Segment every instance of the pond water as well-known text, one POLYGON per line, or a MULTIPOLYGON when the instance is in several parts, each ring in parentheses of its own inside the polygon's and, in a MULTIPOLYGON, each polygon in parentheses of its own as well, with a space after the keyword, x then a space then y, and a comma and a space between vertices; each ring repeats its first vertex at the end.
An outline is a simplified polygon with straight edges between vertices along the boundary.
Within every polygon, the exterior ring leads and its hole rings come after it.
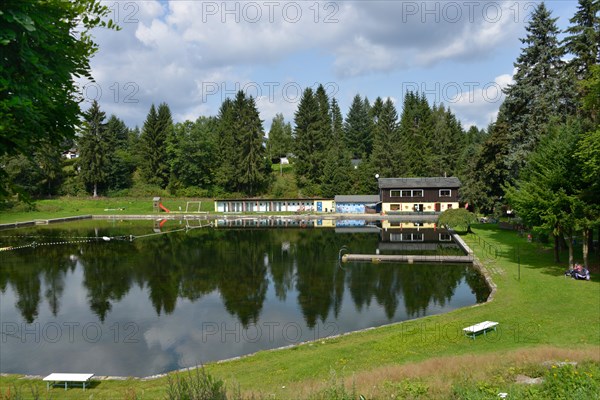
POLYGON ((386 222, 353 224, 322 221, 307 227, 295 221, 282 221, 266 228, 257 220, 253 222, 220 221, 215 228, 186 229, 186 222, 168 221, 161 226, 153 221, 90 221, 0 232, 0 247, 26 246, 22 248, 0 252, 0 316, 2 332, 0 344, 0 372, 40 374, 55 372, 90 372, 99 375, 147 376, 216 360, 224 359, 362 329, 444 312, 485 301, 490 293, 483 279, 470 265, 450 265, 338 263, 339 251, 344 246, 354 253, 423 251, 457 252, 440 231, 433 232, 443 243, 430 243, 425 229, 415 228, 381 227, 386 222))

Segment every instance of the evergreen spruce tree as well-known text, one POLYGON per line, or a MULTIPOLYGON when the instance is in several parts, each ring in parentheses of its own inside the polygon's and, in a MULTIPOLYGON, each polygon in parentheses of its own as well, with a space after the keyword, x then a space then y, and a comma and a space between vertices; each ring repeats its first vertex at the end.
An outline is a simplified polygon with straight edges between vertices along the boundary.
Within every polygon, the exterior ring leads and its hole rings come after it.
POLYGON ((320 84, 315 92, 315 96, 318 106, 318 120, 319 118, 317 133, 317 139, 324 160, 326 151, 332 139, 332 130, 330 110, 330 100, 322 84, 320 84))
POLYGON ((234 127, 234 119, 235 111, 232 99, 226 98, 221 105, 217 119, 218 120, 217 129, 217 147, 218 151, 217 160, 217 167, 215 175, 215 181, 218 186, 226 192, 235 192, 237 185, 237 164, 236 143, 234 127))
POLYGON ((487 134, 485 130, 479 130, 476 126, 471 126, 465 134, 463 142, 464 144, 457 161, 456 168, 456 176, 458 176, 462 184, 461 191, 461 198, 469 204, 473 210, 476 206, 473 200, 479 196, 478 190, 475 188, 476 182, 480 179, 479 172, 475 168, 475 161, 481 151, 482 144, 487 138, 487 134))
POLYGON ((497 211, 504 195, 504 185, 511 181, 510 171, 506 167, 505 160, 510 150, 511 136, 509 124, 503 114, 499 114, 497 121, 490 125, 488 129, 489 134, 472 161, 471 167, 463 183, 464 189, 461 190, 461 198, 473 205, 486 214, 497 211))
POLYGON ((569 113, 573 112, 573 91, 572 83, 564 72, 564 63, 562 59, 564 51, 559 44, 558 36, 559 30, 556 24, 557 19, 551 17, 551 13, 542 1, 536 8, 526 29, 528 35, 520 41, 525 45, 515 64, 516 70, 513 83, 505 89, 506 98, 500 110, 510 128, 510 147, 506 161, 507 167, 515 177, 526 161, 528 155, 547 131, 548 124, 553 120, 563 121, 569 113))
POLYGON ((160 147, 160 151, 163 157, 161 161, 157 166, 156 175, 159 180, 159 184, 163 189, 168 185, 170 173, 170 164, 167 150, 168 140, 173 134, 173 122, 171 112, 169 106, 165 103, 161 103, 157 110, 157 129, 160 133, 160 137, 162 141, 160 147))
POLYGON ((169 183, 167 187, 168 191, 172 194, 176 194, 178 190, 187 185, 182 183, 182 177, 185 173, 185 168, 188 166, 184 164, 185 153, 188 149, 184 149, 184 142, 185 138, 190 136, 194 126, 193 122, 187 120, 182 123, 176 123, 170 133, 166 140, 167 144, 166 148, 167 158, 169 161, 169 169, 170 173, 169 178, 169 183))
POLYGON ((318 184, 322 172, 318 167, 322 161, 317 159, 322 153, 322 144, 318 138, 320 125, 319 110, 319 104, 311 88, 306 88, 303 93, 299 103, 298 108, 295 114, 295 126, 294 130, 295 136, 294 143, 296 162, 296 172, 299 186, 304 187, 318 184))
POLYGON ((372 152, 373 146, 374 115, 374 112, 370 103, 369 99, 365 96, 363 100, 364 113, 366 117, 366 128, 363 134, 364 146, 364 152, 368 158, 372 152))
POLYGON ((127 148, 128 141, 129 129, 123 121, 113 114, 110 117, 107 122, 106 127, 109 132, 109 134, 112 143, 115 147, 120 149, 127 148))
POLYGON ((108 169, 107 188, 113 190, 124 189, 132 186, 132 176, 136 166, 134 156, 130 150, 129 143, 129 137, 130 131, 127 127, 124 122, 114 115, 111 115, 106 125, 106 134, 110 149, 108 159, 108 169))
POLYGON ((236 133, 237 150, 238 182, 238 191, 245 193, 252 196, 263 190, 268 180, 268 173, 270 173, 270 160, 266 162, 263 144, 264 138, 264 131, 254 99, 245 95, 243 91, 239 91, 237 94, 233 104, 234 114, 234 122, 233 126, 236 133))
POLYGON ((329 148, 324 163, 321 190, 321 194, 325 197, 332 198, 336 195, 350 193, 351 183, 349 177, 352 171, 352 167, 349 153, 345 149, 341 140, 334 140, 329 148))
POLYGON ((565 31, 568 35, 564 40, 565 49, 575 57, 568 64, 573 70, 578 79, 584 79, 588 76, 593 65, 600 64, 600 0, 579 0, 578 9, 574 17, 570 19, 572 25, 565 31))
POLYGON ((381 177, 394 177, 401 176, 398 168, 399 164, 397 159, 400 155, 399 148, 398 115, 395 106, 389 97, 384 104, 379 105, 380 97, 375 101, 373 109, 378 108, 378 115, 375 119, 375 124, 373 138, 373 151, 371 155, 371 162, 374 169, 381 177))
POLYGON ((434 106, 432 110, 432 130, 431 134, 432 162, 430 169, 433 175, 438 176, 451 175, 455 175, 457 171, 456 167, 462 150, 465 143, 464 138, 464 133, 461 124, 450 110, 445 108, 442 103, 438 106, 434 106))
POLYGON ((344 135, 346 143, 346 147, 350 150, 353 158, 359 158, 368 153, 371 149, 371 116, 369 115, 368 100, 364 101, 358 93, 354 98, 348 112, 344 125, 344 135))
POLYGON ((425 96, 417 93, 407 92, 405 96, 402 114, 400 120, 400 155, 396 158, 399 163, 398 171, 401 176, 429 176, 433 174, 431 170, 433 163, 432 159, 431 138, 431 110, 425 96))
MULTIPOLYGON (((381 116, 382 111, 384 106, 384 103, 381 97, 378 96, 373 104, 370 108, 370 113, 373 126, 374 130, 381 116)), ((374 131, 373 134, 374 136, 374 131)), ((373 140, 374 142, 374 137, 373 140)))
POLYGON ((332 139, 335 143, 336 141, 343 147, 341 148, 346 149, 345 145, 345 141, 343 127, 344 120, 337 100, 334 97, 331 102, 331 114, 330 112, 332 139))
POLYGON ((92 187, 93 197, 97 197, 99 187, 107 181, 110 155, 109 154, 111 144, 107 134, 105 119, 105 113, 101 111, 98 102, 94 101, 89 109, 83 113, 83 123, 80 133, 79 146, 80 156, 78 161, 81 168, 81 175, 85 184, 92 187))
POLYGON ((167 185, 170 171, 167 152, 167 137, 172 127, 172 122, 170 110, 166 104, 162 103, 159 107, 158 114, 153 103, 145 121, 140 138, 141 146, 141 173, 144 180, 151 184, 157 185, 164 189, 167 185))

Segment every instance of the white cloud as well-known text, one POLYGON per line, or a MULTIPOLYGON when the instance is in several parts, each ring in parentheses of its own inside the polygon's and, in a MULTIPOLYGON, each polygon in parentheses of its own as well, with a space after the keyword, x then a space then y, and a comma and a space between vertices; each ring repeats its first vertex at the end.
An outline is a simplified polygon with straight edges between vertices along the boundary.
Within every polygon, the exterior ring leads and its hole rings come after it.
POLYGON ((356 36, 352 42, 339 48, 336 52, 336 59, 334 65, 337 74, 341 76, 355 76, 364 74, 374 70, 381 71, 389 71, 395 67, 399 67, 402 63, 398 63, 395 56, 384 46, 373 43, 363 36, 356 36))
POLYGON ((512 82, 512 75, 508 74, 503 74, 498 76, 491 82, 481 85, 470 87, 469 90, 458 93, 450 99, 448 106, 458 115, 464 127, 468 129, 471 126, 485 127, 496 120, 499 108, 505 97, 502 91, 512 82))
MULTIPOLYGON (((101 51, 92 61, 93 73, 101 90, 100 106, 109 114, 114 113, 131 125, 142 123, 151 103, 168 102, 175 118, 197 118, 196 113, 216 114, 221 101, 238 87, 257 79, 255 75, 258 69, 273 76, 267 80, 285 84, 283 65, 293 60, 302 67, 295 77, 302 87, 335 73, 341 81, 403 70, 415 70, 453 60, 464 63, 483 62, 503 40, 514 34, 521 25, 510 19, 509 13, 494 23, 475 12, 472 17, 466 13, 457 21, 443 3, 438 4, 437 16, 427 12, 428 2, 389 2, 385 1, 329 3, 295 2, 241 2, 145 1, 113 3, 123 28, 120 32, 96 31, 101 51)), ((290 121, 297 103, 288 101, 280 94, 273 99, 258 98, 262 118, 268 122, 277 112, 281 112, 290 121)), ((366 89, 359 84, 351 89, 363 93, 366 89)), ((509 2, 501 2, 504 11, 511 6, 509 2)), ((266 96, 269 89, 265 87, 259 95, 266 96)))

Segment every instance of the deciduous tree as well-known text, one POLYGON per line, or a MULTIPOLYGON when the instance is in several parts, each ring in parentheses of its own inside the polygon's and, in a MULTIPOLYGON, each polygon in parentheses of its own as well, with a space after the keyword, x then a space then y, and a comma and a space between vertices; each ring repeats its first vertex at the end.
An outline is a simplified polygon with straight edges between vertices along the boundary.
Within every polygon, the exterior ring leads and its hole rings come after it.
MULTIPOLYGON (((37 0, 32 1, 7 1, 2 3, 0 14, 0 108, 0 156, 20 154, 31 155, 43 143, 58 146, 64 139, 73 139, 80 114, 78 90, 76 81, 78 77, 91 77, 89 60, 98 49, 90 31, 96 27, 118 28, 105 18, 109 13, 108 6, 98 0, 48 1, 37 0)), ((0 197, 8 194, 6 185, 0 185, 0 197)), ((0 179, 5 180, 4 170, 0 168, 0 179)))

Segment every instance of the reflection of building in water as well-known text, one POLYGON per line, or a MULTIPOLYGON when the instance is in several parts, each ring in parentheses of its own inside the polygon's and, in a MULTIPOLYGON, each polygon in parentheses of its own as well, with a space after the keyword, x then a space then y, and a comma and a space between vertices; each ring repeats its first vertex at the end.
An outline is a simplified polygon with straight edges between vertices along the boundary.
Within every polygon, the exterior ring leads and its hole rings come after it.
POLYGON ((335 219, 306 219, 288 218, 274 217, 270 218, 266 217, 258 218, 247 217, 237 217, 216 219, 214 223, 214 227, 219 228, 303 228, 331 228, 335 227, 335 219))
POLYGON ((335 233, 379 233, 380 228, 376 221, 354 220, 349 220, 344 219, 340 220, 337 220, 335 226, 335 233))
POLYGON ((388 221, 382 221, 382 228, 380 234, 380 240, 379 249, 384 251, 387 250, 437 250, 441 248, 459 248, 448 231, 442 228, 438 228, 436 224, 429 222, 410 222, 388 221))

